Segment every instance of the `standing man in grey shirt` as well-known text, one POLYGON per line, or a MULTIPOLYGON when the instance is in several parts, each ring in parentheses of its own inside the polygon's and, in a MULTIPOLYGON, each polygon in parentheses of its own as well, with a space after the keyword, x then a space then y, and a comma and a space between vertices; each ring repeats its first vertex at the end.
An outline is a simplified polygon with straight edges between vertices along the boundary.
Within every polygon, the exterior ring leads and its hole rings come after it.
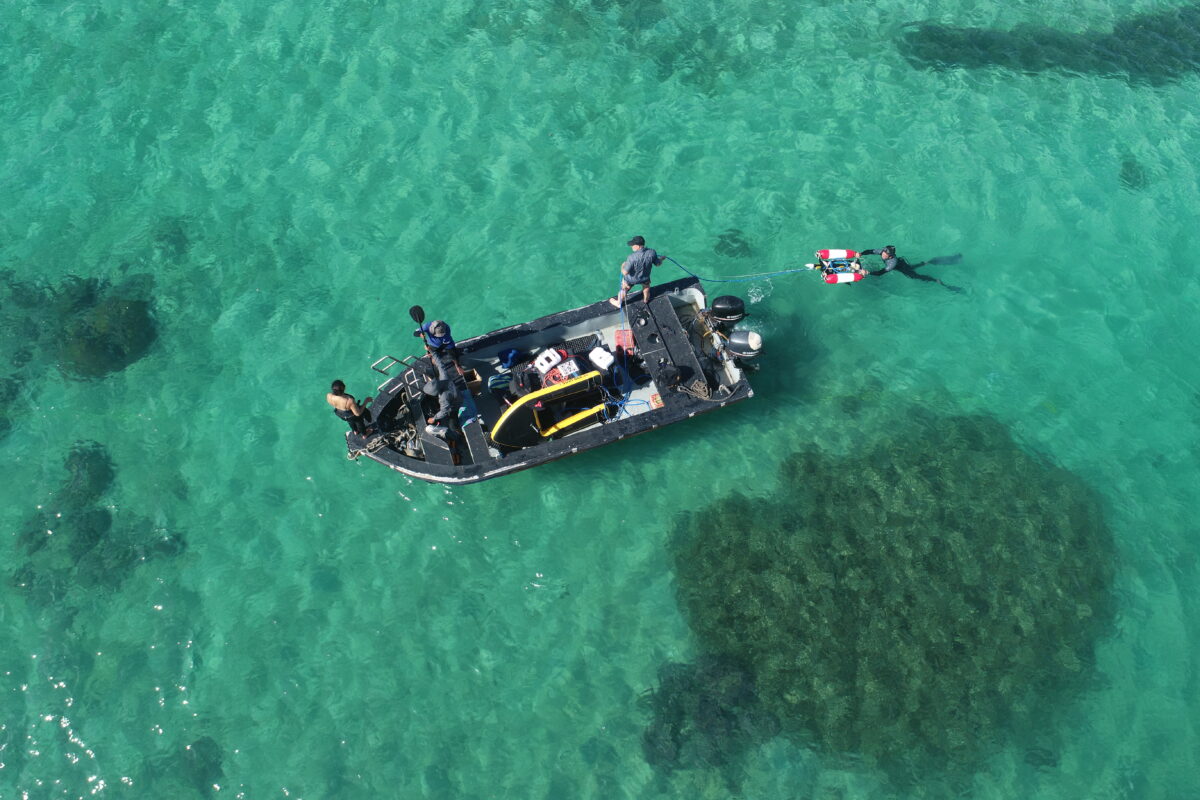
POLYGON ((650 278, 652 267, 661 264, 664 259, 655 250, 645 247, 645 238, 637 234, 626 243, 632 248, 632 253, 621 266, 622 279, 621 290, 615 298, 610 298, 609 303, 618 309, 625 303, 626 295, 633 286, 643 285, 643 301, 648 304, 650 296, 650 278))

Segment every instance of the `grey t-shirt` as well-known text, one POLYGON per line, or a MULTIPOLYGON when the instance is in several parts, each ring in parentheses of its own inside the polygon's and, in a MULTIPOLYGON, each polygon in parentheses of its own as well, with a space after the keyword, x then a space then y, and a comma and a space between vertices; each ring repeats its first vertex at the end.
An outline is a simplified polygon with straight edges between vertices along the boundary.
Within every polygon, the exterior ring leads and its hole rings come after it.
POLYGON ((663 260, 653 249, 644 247, 641 249, 633 252, 627 260, 621 266, 626 273, 624 280, 632 286, 649 281, 652 267, 661 264, 663 260))
POLYGON ((423 389, 425 394, 438 399, 439 407, 433 418, 435 423, 445 423, 461 404, 461 397, 456 387, 452 381, 443 379, 427 381, 423 389))

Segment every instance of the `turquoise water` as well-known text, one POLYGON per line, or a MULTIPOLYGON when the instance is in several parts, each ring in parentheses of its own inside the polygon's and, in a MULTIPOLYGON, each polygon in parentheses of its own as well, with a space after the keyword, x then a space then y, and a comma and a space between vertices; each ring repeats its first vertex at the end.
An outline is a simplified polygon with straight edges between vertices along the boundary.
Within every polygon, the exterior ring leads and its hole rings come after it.
POLYGON ((143 9, 115 2, 10 4, 0 11, 0 187, 4 408, 0 622, 0 797, 805 797, 1197 797, 1197 529, 1200 372, 1194 356, 1199 138, 1196 72, 1156 85, 1083 71, 924 70, 904 59, 901 25, 916 20, 1008 30, 1024 22, 1077 34, 1170 5, 1087 2, 986 7, 950 2, 776 4, 767 2, 330 3, 307 7, 251 1, 143 9), (780 737, 750 749, 734 766, 655 772, 643 757, 640 695, 657 684, 660 664, 695 659, 698 647, 677 603, 669 535, 678 515, 740 489, 766 491, 787 455, 810 443, 834 455, 857 451, 898 426, 910 405, 997 418, 1020 444, 1081 476, 1100 496, 1116 541, 1115 624, 1099 644, 1089 691, 1063 701, 1052 731, 1020 732, 965 781, 929 771, 902 788, 874 769, 780 737), (962 264, 923 269, 965 289, 960 295, 897 275, 831 288, 805 273, 739 286, 769 347, 755 400, 696 421, 494 482, 449 491, 343 458, 342 429, 321 398, 335 376, 360 397, 373 391, 372 360, 414 351, 406 309, 417 302, 465 336, 606 296, 633 233, 705 276, 794 267, 819 247, 897 247, 913 261, 962 252, 962 264), (145 356, 100 378, 80 379, 54 338, 75 312, 45 298, 72 275, 151 301, 158 327, 145 356), (64 461, 77 441, 102 444, 116 475, 85 508, 112 514, 104 535, 132 545, 29 544, 71 498, 64 461))

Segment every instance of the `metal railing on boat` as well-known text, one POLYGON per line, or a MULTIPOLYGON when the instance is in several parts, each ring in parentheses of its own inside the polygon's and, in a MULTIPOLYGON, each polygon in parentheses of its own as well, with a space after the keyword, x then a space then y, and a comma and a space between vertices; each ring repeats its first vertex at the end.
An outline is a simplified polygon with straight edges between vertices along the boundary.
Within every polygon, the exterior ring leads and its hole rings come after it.
POLYGON ((386 354, 371 365, 372 369, 386 376, 389 375, 389 370, 397 364, 401 364, 407 368, 412 366, 413 362, 417 360, 418 356, 409 355, 402 358, 397 358, 386 354), (381 367, 379 365, 384 362, 388 362, 385 366, 381 367))

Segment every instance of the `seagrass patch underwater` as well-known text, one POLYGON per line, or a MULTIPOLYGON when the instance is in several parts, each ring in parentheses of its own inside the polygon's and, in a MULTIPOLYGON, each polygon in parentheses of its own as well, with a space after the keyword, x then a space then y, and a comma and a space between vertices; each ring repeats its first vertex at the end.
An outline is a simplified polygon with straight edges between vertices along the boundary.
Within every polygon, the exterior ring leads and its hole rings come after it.
POLYGON ((648 702, 651 718, 642 738, 645 756, 656 767, 667 770, 725 763, 756 743, 781 733, 836 759, 851 757, 880 768, 896 783, 933 771, 950 776, 968 776, 1002 745, 1046 746, 1056 712, 1094 683, 1094 647, 1113 628, 1116 551, 1097 496, 1078 476, 1020 448, 1003 425, 984 415, 940 418, 914 410, 894 433, 845 458, 809 446, 786 459, 777 491, 765 499, 735 494, 681 519, 672 544, 680 604, 702 652, 696 665, 665 665, 648 702))

